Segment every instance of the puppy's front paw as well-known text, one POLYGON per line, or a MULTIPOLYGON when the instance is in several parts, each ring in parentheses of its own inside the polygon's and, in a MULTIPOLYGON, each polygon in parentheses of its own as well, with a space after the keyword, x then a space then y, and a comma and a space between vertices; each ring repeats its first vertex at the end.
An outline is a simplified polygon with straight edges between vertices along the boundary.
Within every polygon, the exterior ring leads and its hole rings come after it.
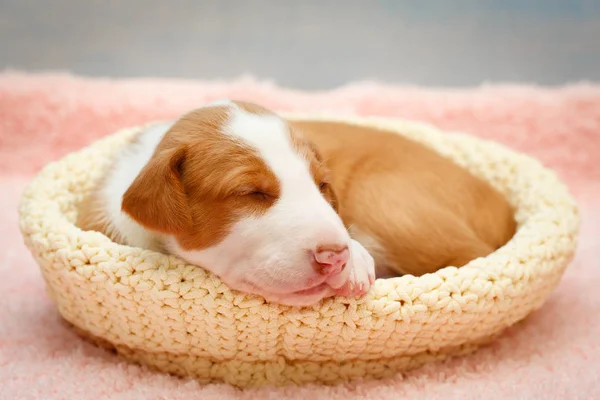
POLYGON ((347 273, 347 280, 338 288, 334 289, 336 294, 347 297, 359 297, 367 293, 375 280, 375 265, 373 257, 369 253, 359 242, 352 240, 350 250, 351 255, 350 260, 346 265, 347 273))

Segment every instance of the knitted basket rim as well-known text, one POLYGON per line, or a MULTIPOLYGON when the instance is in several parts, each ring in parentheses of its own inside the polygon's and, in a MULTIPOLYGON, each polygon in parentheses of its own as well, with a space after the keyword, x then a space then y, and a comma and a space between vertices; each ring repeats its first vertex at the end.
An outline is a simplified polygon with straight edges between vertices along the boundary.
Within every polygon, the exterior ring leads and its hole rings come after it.
POLYGON ((488 257, 477 259, 462 268, 448 267, 420 277, 408 276, 377 280, 368 294, 361 299, 329 298, 313 307, 297 308, 266 303, 262 298, 230 290, 221 280, 200 267, 188 265, 178 258, 141 249, 119 245, 97 232, 85 232, 75 226, 78 205, 106 170, 116 151, 146 125, 123 129, 44 167, 25 190, 20 207, 20 223, 25 243, 40 266, 49 294, 63 317, 87 337, 115 349, 123 357, 169 373, 192 376, 204 382, 225 381, 238 386, 314 382, 334 383, 354 378, 380 378, 421 364, 430 360, 461 353, 488 341, 541 306, 559 281, 576 248, 580 219, 577 204, 554 173, 532 158, 495 143, 457 132, 443 132, 433 126, 413 121, 320 114, 284 114, 286 118, 333 120, 385 129, 422 142, 496 186, 515 207, 518 230, 512 240, 488 257))

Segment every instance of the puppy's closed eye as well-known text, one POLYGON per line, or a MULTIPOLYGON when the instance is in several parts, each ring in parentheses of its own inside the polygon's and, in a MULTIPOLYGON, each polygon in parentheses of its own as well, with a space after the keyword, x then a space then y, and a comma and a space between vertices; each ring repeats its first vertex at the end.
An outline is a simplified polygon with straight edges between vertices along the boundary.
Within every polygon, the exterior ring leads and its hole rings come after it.
POLYGON ((277 197, 265 190, 252 186, 242 186, 235 191, 236 196, 244 197, 248 197, 252 198, 256 200, 267 201, 272 201, 277 197))
POLYGON ((254 191, 252 192, 247 194, 246 196, 250 196, 255 199, 257 200, 266 201, 271 201, 275 199, 275 197, 267 193, 260 191, 254 191))

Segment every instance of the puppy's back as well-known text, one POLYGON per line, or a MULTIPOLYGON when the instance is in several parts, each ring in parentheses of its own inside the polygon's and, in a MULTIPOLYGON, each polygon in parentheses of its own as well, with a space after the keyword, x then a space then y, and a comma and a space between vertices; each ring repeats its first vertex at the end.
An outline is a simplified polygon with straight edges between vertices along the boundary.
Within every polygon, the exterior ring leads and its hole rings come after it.
POLYGON ((334 178, 333 185, 340 200, 340 215, 352 232, 375 256, 380 271, 419 275, 437 270, 448 265, 461 266, 473 259, 487 255, 503 245, 514 235, 516 227, 512 209, 506 199, 488 183, 474 176, 450 160, 423 145, 393 133, 341 123, 311 121, 295 123, 320 150, 334 178))

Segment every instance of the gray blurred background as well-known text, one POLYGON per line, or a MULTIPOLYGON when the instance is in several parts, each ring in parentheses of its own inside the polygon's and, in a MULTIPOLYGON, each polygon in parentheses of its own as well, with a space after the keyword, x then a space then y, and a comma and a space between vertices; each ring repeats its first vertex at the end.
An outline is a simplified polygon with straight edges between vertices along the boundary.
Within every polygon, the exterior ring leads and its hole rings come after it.
POLYGON ((390 83, 436 86, 470 86, 488 82, 535 83, 549 85, 585 80, 600 81, 600 0, 409 0, 220 0, 120 0, 0 0, 0 66, 5 68, 33 71, 61 70, 86 75, 120 77, 167 77, 204 79, 233 78, 248 74, 287 86, 304 89, 328 89, 351 81, 372 80, 390 83))

